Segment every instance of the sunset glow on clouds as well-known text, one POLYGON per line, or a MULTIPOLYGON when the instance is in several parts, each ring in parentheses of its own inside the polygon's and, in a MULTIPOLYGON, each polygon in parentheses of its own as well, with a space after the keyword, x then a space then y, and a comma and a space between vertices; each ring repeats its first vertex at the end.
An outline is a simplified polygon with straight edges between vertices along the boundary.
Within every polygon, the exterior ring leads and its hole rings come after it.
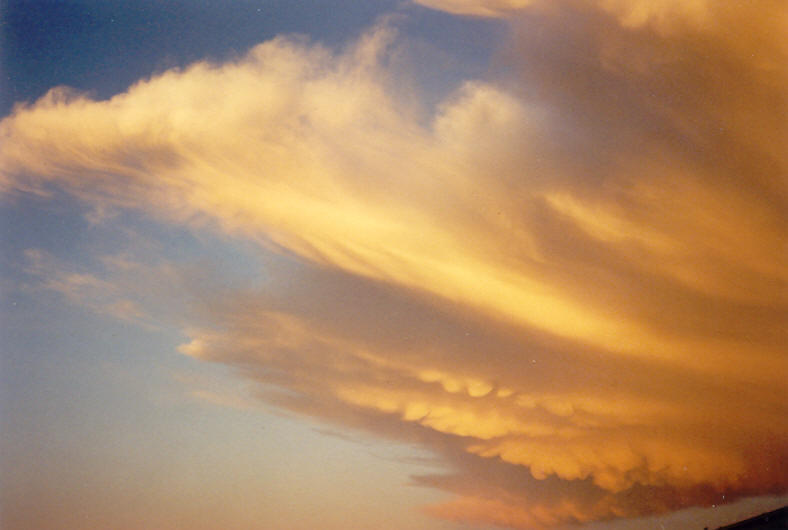
POLYGON ((417 3, 460 16, 507 18, 510 33, 487 77, 464 80, 435 107, 422 105, 407 65, 414 60, 396 17, 385 17, 345 47, 333 48, 299 36, 278 36, 229 61, 204 61, 154 74, 105 101, 59 86, 34 103, 20 104, 0 124, 0 183, 4 196, 77 197, 87 212, 131 210, 162 224, 246 242, 263 252, 280 253, 308 266, 292 272, 287 285, 224 286, 219 278, 201 283, 176 265, 143 263, 130 255, 96 255, 104 266, 94 272, 58 262, 31 242, 25 267, 40 289, 59 292, 72 302, 144 326, 165 323, 189 337, 176 349, 185 356, 234 368, 239 378, 256 383, 257 400, 339 428, 418 445, 438 456, 452 471, 413 477, 414 483, 452 494, 448 501, 423 507, 432 517, 471 524, 539 528, 642 517, 788 491, 788 413, 786 389, 786 223, 788 14, 780 2, 725 3, 691 2, 424 0, 417 3), (167 312, 176 299, 187 310, 167 312))

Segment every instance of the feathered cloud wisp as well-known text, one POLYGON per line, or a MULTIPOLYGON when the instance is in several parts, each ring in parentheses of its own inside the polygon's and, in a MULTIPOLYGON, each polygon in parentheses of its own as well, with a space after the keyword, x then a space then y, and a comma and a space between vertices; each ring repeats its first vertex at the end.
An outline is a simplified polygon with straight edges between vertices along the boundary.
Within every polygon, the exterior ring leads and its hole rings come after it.
POLYGON ((161 221, 250 240, 269 250, 294 255, 309 267, 294 273, 289 287, 205 294, 208 318, 179 322, 192 336, 179 350, 188 356, 231 365, 261 385, 261 399, 319 418, 426 445, 455 466, 455 474, 417 477, 417 482, 456 493, 456 500, 428 509, 438 517, 527 528, 652 514, 744 496, 785 492, 788 487, 785 334, 785 139, 786 51, 777 4, 765 2, 735 12, 703 3, 593 3, 487 2, 422 2, 457 13, 513 17, 511 41, 500 53, 504 70, 489 80, 469 80, 427 114, 402 90, 388 65, 398 38, 390 23, 380 25, 340 52, 299 39, 281 37, 257 46, 239 59, 220 64, 203 62, 146 79, 104 102, 57 87, 35 103, 19 106, 0 123, 0 184, 6 195, 64 190, 95 207, 133 208, 161 221), (755 29, 739 40, 726 31, 734 18, 755 29), (668 13, 690 11, 689 22, 674 31, 668 13))

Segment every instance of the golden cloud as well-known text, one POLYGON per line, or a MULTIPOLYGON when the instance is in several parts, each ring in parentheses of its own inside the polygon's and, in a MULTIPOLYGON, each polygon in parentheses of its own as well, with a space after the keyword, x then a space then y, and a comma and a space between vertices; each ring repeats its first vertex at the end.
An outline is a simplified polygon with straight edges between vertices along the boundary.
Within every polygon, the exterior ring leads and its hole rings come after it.
MULTIPOLYGON (((719 13, 740 8, 708 0, 582 0, 574 2, 563 0, 556 1, 542 0, 412 0, 416 3, 429 8, 459 15, 496 18, 511 18, 523 13, 535 12, 541 14, 555 10, 579 7, 586 10, 598 10, 614 17, 621 26, 628 28, 651 27, 663 32, 680 28, 689 29, 706 29, 716 24, 715 19, 719 13)), ((775 3, 770 0, 766 0, 758 3, 757 8, 775 8, 775 3)))
MULTIPOLYGON (((785 155, 779 147, 787 132, 771 105, 785 94, 784 47, 771 42, 755 60, 718 32, 671 36, 652 33, 641 21, 685 10, 705 14, 707 3, 629 3, 601 2, 619 18, 614 25, 580 10, 537 19, 548 31, 527 31, 534 20, 522 20, 504 57, 512 62, 509 75, 493 81, 468 80, 428 117, 413 106, 384 65, 396 32, 382 24, 341 53, 292 38, 276 38, 225 64, 200 63, 145 79, 109 100, 99 102, 59 87, 30 105, 20 105, 0 123, 0 181, 5 194, 65 191, 98 208, 134 208, 162 221, 242 237, 312 265, 301 290, 204 295, 211 317, 193 325, 180 353, 235 366, 248 377, 280 388, 261 397, 283 407, 390 436, 419 440, 455 464, 459 475, 419 479, 457 494, 457 500, 431 510, 440 517, 528 528, 664 512, 717 499, 787 491, 785 340, 785 155), (573 19, 590 17, 579 29, 573 19)), ((492 15, 522 2, 423 2, 453 12, 492 15)), ((61 289, 71 291, 109 280, 70 276, 61 289)), ((773 22, 763 21, 767 41, 773 22)))

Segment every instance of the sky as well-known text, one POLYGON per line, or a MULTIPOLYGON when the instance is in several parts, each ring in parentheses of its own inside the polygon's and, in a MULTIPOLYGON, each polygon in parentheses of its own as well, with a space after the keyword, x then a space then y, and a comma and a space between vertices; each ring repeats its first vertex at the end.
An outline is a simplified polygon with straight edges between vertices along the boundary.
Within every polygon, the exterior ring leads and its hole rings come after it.
POLYGON ((0 527, 4 529, 421 529, 428 530, 713 528, 788 504, 788 360, 785 356, 788 264, 788 11, 782 1, 646 0, 172 0, 3 0, 0 5, 0 527))

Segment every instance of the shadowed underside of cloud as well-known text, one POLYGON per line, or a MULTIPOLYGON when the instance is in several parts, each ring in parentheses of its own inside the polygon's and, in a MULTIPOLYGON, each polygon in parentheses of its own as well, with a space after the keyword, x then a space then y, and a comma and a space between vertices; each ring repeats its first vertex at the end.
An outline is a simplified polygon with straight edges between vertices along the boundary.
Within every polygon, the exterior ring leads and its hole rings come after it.
MULTIPOLYGON (((6 194, 66 191, 94 206, 135 208, 159 220, 246 238, 312 265, 291 274, 286 287, 203 293, 205 313, 183 323, 193 339, 179 349, 186 355, 232 365, 261 384, 261 398, 291 410, 400 439, 417 440, 452 462, 457 473, 413 479, 457 494, 456 500, 428 509, 438 517, 527 528, 654 514, 720 499, 787 491, 788 455, 784 352, 786 159, 784 10, 776 2, 756 2, 737 10, 703 2, 557 2, 548 9, 528 2, 424 1, 425 5, 465 14, 513 16, 511 42, 501 53, 502 73, 493 80, 469 80, 427 117, 414 107, 389 66, 402 49, 390 24, 382 24, 339 53, 298 39, 280 38, 261 44, 236 61, 220 64, 200 63, 144 80, 105 102, 57 88, 33 104, 20 106, 0 124, 0 185, 6 194)), ((104 279, 52 274, 48 281, 72 297, 104 279)), ((32 269, 43 275, 41 255, 31 252, 32 269)))

